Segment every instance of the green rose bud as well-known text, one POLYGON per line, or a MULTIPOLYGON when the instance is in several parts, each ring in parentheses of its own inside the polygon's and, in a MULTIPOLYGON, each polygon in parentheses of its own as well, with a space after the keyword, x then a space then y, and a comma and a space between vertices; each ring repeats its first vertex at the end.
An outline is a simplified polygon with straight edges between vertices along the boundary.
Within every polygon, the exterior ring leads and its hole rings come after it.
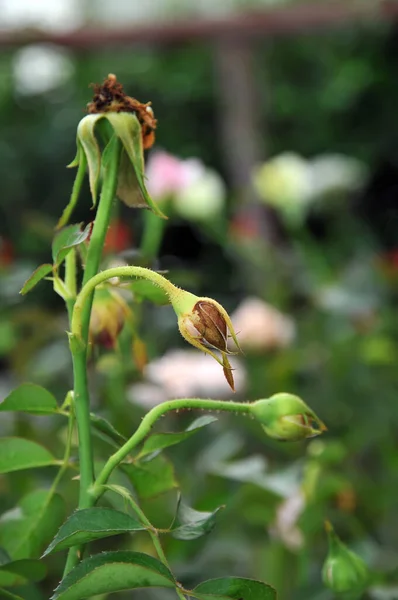
POLYGON ((278 393, 267 399, 258 400, 251 405, 250 411, 252 415, 262 426, 264 430, 269 437, 283 441, 296 441, 316 436, 326 430, 326 427, 313 411, 297 396, 286 393, 278 393))
POLYGON ((367 566, 363 560, 357 555, 346 547, 335 533, 331 524, 326 522, 325 527, 328 534, 329 550, 322 572, 324 584, 332 590, 337 595, 345 600, 358 600, 362 595, 369 583, 369 571, 367 566))

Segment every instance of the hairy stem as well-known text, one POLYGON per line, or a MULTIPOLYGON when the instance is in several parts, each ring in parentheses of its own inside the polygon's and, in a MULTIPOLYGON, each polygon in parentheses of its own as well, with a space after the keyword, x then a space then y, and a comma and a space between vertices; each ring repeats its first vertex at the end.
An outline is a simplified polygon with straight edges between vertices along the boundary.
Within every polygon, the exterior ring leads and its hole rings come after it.
POLYGON ((140 425, 136 431, 122 447, 110 457, 99 474, 92 490, 92 497, 95 502, 103 493, 103 486, 108 480, 113 471, 126 457, 131 451, 147 437, 156 421, 163 415, 170 411, 188 409, 201 409, 215 411, 225 411, 244 414, 249 412, 250 408, 250 403, 217 400, 201 399, 177 399, 165 402, 151 409, 144 417, 140 425))
POLYGON ((87 307, 91 305, 93 294, 96 286, 114 277, 125 278, 130 278, 137 277, 147 279, 164 290, 172 301, 181 293, 188 294, 175 286, 168 280, 158 273, 147 268, 136 266, 123 266, 108 269, 99 273, 91 278, 84 286, 76 299, 71 325, 71 333, 86 344, 87 339, 86 335, 86 319, 87 307))

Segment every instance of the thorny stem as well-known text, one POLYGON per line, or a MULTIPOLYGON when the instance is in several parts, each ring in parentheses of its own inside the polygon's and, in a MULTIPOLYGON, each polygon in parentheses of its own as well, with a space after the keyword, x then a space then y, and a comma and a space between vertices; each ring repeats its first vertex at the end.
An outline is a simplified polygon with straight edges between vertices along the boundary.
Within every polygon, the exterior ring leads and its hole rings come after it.
MULTIPOLYGON (((93 296, 95 286, 92 286, 85 295, 85 304, 78 313, 80 320, 80 334, 84 343, 79 347, 71 343, 70 345, 73 363, 74 383, 74 402, 79 440, 79 458, 80 470, 79 509, 83 509, 92 505, 89 491, 94 481, 93 454, 90 427, 90 407, 87 376, 87 351, 89 326, 93 296)), ((115 144, 104 171, 102 190, 89 246, 83 281, 83 289, 87 289, 87 282, 97 274, 111 214, 112 205, 116 194, 121 148, 120 142, 116 138, 111 143, 115 144)), ((79 561, 79 553, 77 548, 70 548, 66 567, 70 570, 79 561)), ((73 311, 72 322, 75 316, 76 303, 73 311)))
POLYGON ((144 440, 151 430, 156 421, 163 415, 170 411, 184 409, 199 409, 219 411, 237 412, 245 414, 250 411, 250 403, 203 399, 189 399, 177 399, 168 401, 156 406, 147 413, 142 420, 140 425, 136 431, 122 447, 110 457, 99 474, 91 491, 93 503, 97 501, 102 494, 106 483, 114 469, 118 466, 135 447, 144 440))
POLYGON ((154 284, 163 289, 172 301, 181 293, 186 293, 179 289, 163 276, 153 270, 137 266, 122 266, 108 269, 97 274, 87 281, 77 297, 73 313, 71 325, 71 333, 80 341, 87 345, 86 325, 85 316, 87 312, 87 306, 90 304, 95 287, 100 284, 112 278, 127 278, 140 277, 152 281, 154 284))

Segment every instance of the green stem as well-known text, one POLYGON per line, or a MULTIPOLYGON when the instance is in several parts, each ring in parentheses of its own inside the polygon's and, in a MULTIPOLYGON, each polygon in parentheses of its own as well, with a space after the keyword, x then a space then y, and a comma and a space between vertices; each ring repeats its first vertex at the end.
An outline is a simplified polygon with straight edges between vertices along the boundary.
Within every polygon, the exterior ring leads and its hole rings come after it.
POLYGON ((76 276, 77 276, 76 269, 76 251, 74 247, 67 255, 65 261, 65 286, 67 290, 66 306, 68 311, 69 321, 71 321, 75 301, 77 293, 76 276))
MULTIPOLYGON (((158 556, 161 562, 171 571, 169 563, 162 547, 157 530, 148 519, 145 514, 139 506, 133 499, 130 495, 127 499, 131 506, 134 511, 146 527, 158 556)), ((175 591, 180 599, 185 600, 185 597, 180 589, 177 587, 175 591)), ((107 486, 104 486, 104 491, 111 488, 107 486)))
MULTIPOLYGON (((76 205, 85 176, 86 172, 87 164, 87 160, 84 152, 79 152, 79 160, 78 169, 75 180, 73 186, 70 200, 68 204, 64 210, 57 224, 57 229, 63 227, 68 221, 76 205)), ((70 166, 76 166, 73 162, 70 166)))
POLYGON ((162 242, 166 221, 150 211, 145 211, 144 218, 144 228, 140 247, 141 253, 145 260, 149 263, 155 259, 158 255, 161 243, 162 242))
POLYGON ((189 409, 199 409, 221 411, 236 412, 245 414, 249 412, 251 406, 249 403, 204 399, 177 399, 165 402, 151 409, 143 418, 140 425, 136 431, 122 447, 110 457, 99 474, 92 489, 92 500, 95 502, 103 493, 103 488, 113 471, 135 447, 143 441, 150 432, 154 424, 158 419, 169 411, 189 409))
MULTIPOLYGON (((89 326, 94 290, 95 286, 91 286, 85 296, 86 302, 79 312, 80 320, 80 334, 84 343, 80 346, 71 342, 70 346, 73 362, 74 384, 74 402, 79 441, 79 463, 80 469, 79 510, 91 506, 90 490, 94 480, 94 474, 92 444, 90 426, 90 407, 87 376, 87 353, 89 326)), ((102 251, 110 219, 112 206, 116 193, 121 150, 121 142, 115 138, 110 142, 114 144, 112 153, 108 155, 108 159, 104 171, 102 190, 89 246, 83 280, 83 289, 87 289, 87 282, 97 274, 102 256, 102 251)), ((78 548, 70 548, 67 563, 68 571, 78 562, 79 558, 78 548)), ((76 312, 74 307, 72 321, 76 312)))
POLYGON ((164 290, 172 302, 178 295, 183 293, 187 295, 188 293, 179 289, 163 276, 156 272, 146 268, 137 266, 123 266, 108 269, 99 273, 91 278, 86 283, 80 292, 76 300, 71 325, 71 333, 86 344, 87 343, 86 326, 86 319, 87 307, 91 305, 92 297, 96 286, 114 277, 125 278, 139 277, 147 279, 151 281, 156 285, 164 290))

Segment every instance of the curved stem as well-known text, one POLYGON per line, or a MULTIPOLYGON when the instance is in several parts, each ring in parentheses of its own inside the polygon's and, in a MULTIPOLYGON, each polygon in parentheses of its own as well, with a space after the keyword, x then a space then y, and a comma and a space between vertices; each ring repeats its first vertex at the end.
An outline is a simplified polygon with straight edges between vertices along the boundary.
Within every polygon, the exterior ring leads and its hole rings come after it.
POLYGON ((144 440, 149 433, 154 424, 161 416, 170 411, 182 409, 198 409, 246 413, 250 411, 250 403, 227 401, 203 399, 177 399, 165 402, 155 407, 146 414, 137 430, 121 448, 110 457, 99 474, 92 489, 92 498, 96 501, 103 493, 103 486, 108 480, 112 472, 135 447, 144 440))
POLYGON ((86 332, 86 326, 88 327, 86 320, 87 306, 91 304, 94 291, 96 286, 114 277, 125 278, 131 278, 136 277, 145 278, 164 290, 169 297, 171 302, 180 294, 188 295, 188 292, 181 290, 160 274, 147 268, 136 266, 122 266, 108 269, 99 273, 91 278, 84 286, 76 299, 71 325, 71 332, 75 337, 82 339, 85 344, 87 339, 86 332))

